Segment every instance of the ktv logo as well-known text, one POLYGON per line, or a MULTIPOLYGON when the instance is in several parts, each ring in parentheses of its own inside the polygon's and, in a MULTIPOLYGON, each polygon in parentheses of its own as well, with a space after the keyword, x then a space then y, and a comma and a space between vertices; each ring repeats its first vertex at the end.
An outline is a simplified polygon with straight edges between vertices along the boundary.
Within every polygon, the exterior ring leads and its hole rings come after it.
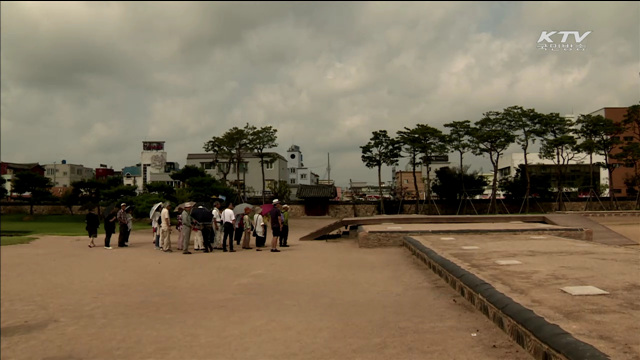
POLYGON ((586 38, 593 31, 587 31, 582 34, 578 31, 542 31, 537 42, 537 48, 541 50, 561 51, 584 51, 587 47, 582 43, 586 38), (574 42, 568 42, 568 41, 572 35, 574 42))

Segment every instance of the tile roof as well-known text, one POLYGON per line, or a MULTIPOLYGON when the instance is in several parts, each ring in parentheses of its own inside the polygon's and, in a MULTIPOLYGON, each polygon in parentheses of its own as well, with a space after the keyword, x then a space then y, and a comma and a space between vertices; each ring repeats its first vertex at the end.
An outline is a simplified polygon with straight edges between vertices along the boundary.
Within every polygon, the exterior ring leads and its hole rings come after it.
POLYGON ((331 185, 300 185, 296 194, 297 197, 303 199, 331 199, 337 197, 337 191, 335 186, 331 185))

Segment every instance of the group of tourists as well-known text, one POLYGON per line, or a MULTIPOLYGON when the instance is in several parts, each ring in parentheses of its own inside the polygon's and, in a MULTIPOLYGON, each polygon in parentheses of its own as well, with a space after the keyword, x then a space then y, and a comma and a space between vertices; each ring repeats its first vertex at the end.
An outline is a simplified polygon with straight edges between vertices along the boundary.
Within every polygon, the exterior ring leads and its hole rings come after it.
MULTIPOLYGON (((265 222, 261 207, 246 206, 239 212, 234 214, 234 205, 230 202, 223 211, 222 204, 216 201, 208 219, 198 221, 192 217, 192 211, 209 211, 201 206, 193 210, 194 203, 186 203, 177 209, 180 213, 175 227, 178 232, 177 250, 181 250, 183 254, 191 254, 189 247, 192 238, 194 245, 194 250, 210 253, 217 249, 226 252, 235 252, 233 243, 247 250, 254 249, 250 246, 251 237, 255 237, 255 246, 257 251, 261 251, 266 246, 267 232, 267 222, 270 222, 272 236, 270 252, 280 252, 277 247, 288 247, 289 219, 289 206, 283 204, 276 198, 265 222), (250 216, 253 210, 256 215, 250 216)), ((118 242, 118 247, 127 247, 132 225, 132 206, 122 203, 119 210, 114 208, 104 218, 105 234, 105 249, 111 249, 110 240, 116 229, 116 221, 120 227, 118 242)), ((172 247, 171 236, 173 229, 170 216, 171 204, 167 202, 162 205, 161 211, 155 211, 151 217, 155 249, 165 252, 173 252, 172 247)), ((95 247, 94 241, 97 237, 97 231, 100 221, 98 216, 91 209, 86 218, 87 228, 90 240, 89 247, 95 247)))
MULTIPOLYGON (((104 247, 109 250, 113 249, 111 246, 111 236, 116 232, 116 222, 120 224, 118 242, 118 247, 128 247, 130 234, 132 230, 133 220, 133 206, 129 206, 125 203, 121 203, 120 210, 114 208, 106 214, 104 221, 105 234, 105 240, 104 247)), ((90 240, 89 247, 91 248, 96 246, 94 241, 97 237, 97 234, 100 223, 100 217, 93 211, 95 210, 91 208, 86 216, 86 229, 89 235, 90 240)))

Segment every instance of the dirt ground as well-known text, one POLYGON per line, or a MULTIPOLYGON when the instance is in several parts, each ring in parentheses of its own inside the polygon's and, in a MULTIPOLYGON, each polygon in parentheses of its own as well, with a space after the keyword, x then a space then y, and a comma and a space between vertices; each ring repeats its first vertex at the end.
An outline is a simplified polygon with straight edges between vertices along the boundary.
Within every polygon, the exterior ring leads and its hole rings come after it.
POLYGON ((44 237, 29 244, 1 247, 1 359, 77 360, 82 359, 466 359, 530 359, 528 355, 495 326, 402 248, 359 249, 353 240, 298 242, 299 237, 336 220, 328 218, 293 218, 291 226, 290 247, 276 253, 239 250, 235 253, 191 254, 163 253, 153 249, 150 230, 132 234, 131 248, 108 250, 99 247, 88 249, 86 237, 44 237))

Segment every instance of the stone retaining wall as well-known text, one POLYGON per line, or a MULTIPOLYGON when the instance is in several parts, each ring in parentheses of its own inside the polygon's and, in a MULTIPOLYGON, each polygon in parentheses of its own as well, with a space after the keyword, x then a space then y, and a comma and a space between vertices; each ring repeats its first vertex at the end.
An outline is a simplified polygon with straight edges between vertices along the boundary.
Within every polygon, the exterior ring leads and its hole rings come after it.
POLYGON ((564 360, 583 359, 598 360, 611 359, 593 346, 577 339, 556 324, 552 324, 507 296, 498 291, 490 284, 433 251, 411 237, 405 237, 402 244, 431 270, 440 277, 479 311, 483 314, 537 360, 564 360))

